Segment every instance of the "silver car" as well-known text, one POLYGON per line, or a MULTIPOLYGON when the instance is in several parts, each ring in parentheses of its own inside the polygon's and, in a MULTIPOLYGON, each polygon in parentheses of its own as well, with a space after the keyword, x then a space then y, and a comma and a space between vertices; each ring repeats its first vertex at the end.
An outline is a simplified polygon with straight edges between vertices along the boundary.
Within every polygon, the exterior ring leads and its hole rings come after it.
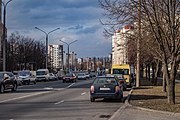
POLYGON ((35 75, 32 74, 30 70, 22 70, 24 71, 19 71, 17 75, 16 78, 17 76, 16 80, 17 78, 17 81, 21 81, 21 82, 23 85, 28 84, 28 86, 31 82, 32 83, 36 84, 36 79, 35 75))

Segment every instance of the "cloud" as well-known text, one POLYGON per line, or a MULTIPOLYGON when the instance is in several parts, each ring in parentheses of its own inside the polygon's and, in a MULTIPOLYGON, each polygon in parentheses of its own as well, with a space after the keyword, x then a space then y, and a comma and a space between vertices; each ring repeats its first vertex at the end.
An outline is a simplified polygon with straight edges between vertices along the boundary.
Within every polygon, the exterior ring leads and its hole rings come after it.
POLYGON ((83 29, 83 26, 78 24, 79 25, 73 26, 68 28, 68 30, 76 30, 83 29))
POLYGON ((58 40, 62 38, 68 42, 75 40, 79 40, 74 44, 72 46, 72 50, 76 51, 79 56, 104 56, 111 51, 111 41, 104 38, 102 26, 98 20, 103 18, 102 13, 102 9, 98 5, 98 0, 14 0, 8 5, 7 14, 7 20, 8 34, 17 31, 21 34, 34 38, 37 40, 45 41, 45 35, 41 32, 33 28, 36 26, 40 28, 47 32, 58 27, 62 28, 57 31, 50 34, 49 37, 49 43, 54 44, 63 44, 58 40))

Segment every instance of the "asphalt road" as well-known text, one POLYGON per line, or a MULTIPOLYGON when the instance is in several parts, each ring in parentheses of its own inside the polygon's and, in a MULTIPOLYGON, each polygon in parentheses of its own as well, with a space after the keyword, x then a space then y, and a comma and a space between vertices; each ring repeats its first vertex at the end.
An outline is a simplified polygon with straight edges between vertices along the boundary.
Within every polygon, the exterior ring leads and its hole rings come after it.
MULTIPOLYGON (((89 92, 90 84, 92 80, 79 80, 75 83, 62 83, 62 81, 39 82, 35 85, 27 85, 18 87, 18 91, 12 93, 12 92, 8 91, 3 94, 0 94, 0 120, 93 120, 91 119, 98 120, 106 120, 110 118, 118 109, 124 105, 124 102, 119 102, 115 100, 106 100, 100 99, 95 102, 90 102, 89 97, 89 92)), ((124 94, 128 93, 127 90, 124 94)))

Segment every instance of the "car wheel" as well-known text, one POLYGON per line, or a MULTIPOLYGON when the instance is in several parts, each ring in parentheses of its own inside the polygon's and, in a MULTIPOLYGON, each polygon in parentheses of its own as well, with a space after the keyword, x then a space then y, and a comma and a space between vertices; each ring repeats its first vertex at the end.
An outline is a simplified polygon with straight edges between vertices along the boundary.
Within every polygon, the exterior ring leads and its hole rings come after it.
POLYGON ((1 85, 0 88, 0 93, 4 93, 4 85, 1 85))
POLYGON ((36 84, 36 80, 32 83, 36 84))
POLYGON ((17 91, 17 83, 15 83, 12 89, 12 91, 17 91))
POLYGON ((30 80, 26 83, 29 85, 30 85, 30 80))
POLYGON ((91 98, 93 97, 90 98, 91 102, 95 102, 95 98, 91 98))

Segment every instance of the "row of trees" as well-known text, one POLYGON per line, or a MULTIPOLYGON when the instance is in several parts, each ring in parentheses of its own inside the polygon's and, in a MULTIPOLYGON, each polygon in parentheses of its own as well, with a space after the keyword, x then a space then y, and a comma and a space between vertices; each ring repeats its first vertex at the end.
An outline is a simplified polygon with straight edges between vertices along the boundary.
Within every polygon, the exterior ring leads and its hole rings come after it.
MULTIPOLYGON (((165 89, 167 84, 167 97, 168 103, 175 104, 175 76, 176 76, 180 61, 180 4, 180 0, 122 0, 99 0, 100 5, 105 11, 105 15, 108 19, 105 21, 100 21, 106 26, 104 32, 106 36, 112 35, 116 29, 120 29, 124 25, 130 24, 134 26, 134 30, 133 34, 129 35, 129 45, 133 41, 137 45, 137 39, 140 37, 139 41, 140 45, 140 60, 141 66, 146 66, 148 70, 150 65, 157 69, 154 71, 156 79, 159 72, 163 67, 163 71, 164 85, 165 89)), ((134 49, 136 52, 136 45, 130 49, 134 49)))
MULTIPOLYGON (((36 70, 38 68, 44 68, 45 66, 45 47, 44 43, 37 41, 34 40, 34 39, 20 35, 17 33, 12 33, 8 39, 7 46, 7 69, 8 71, 12 71, 26 69, 36 70)), ((0 69, 2 70, 2 65, 0 69)), ((0 63, 2 64, 2 62, 0 63)))

